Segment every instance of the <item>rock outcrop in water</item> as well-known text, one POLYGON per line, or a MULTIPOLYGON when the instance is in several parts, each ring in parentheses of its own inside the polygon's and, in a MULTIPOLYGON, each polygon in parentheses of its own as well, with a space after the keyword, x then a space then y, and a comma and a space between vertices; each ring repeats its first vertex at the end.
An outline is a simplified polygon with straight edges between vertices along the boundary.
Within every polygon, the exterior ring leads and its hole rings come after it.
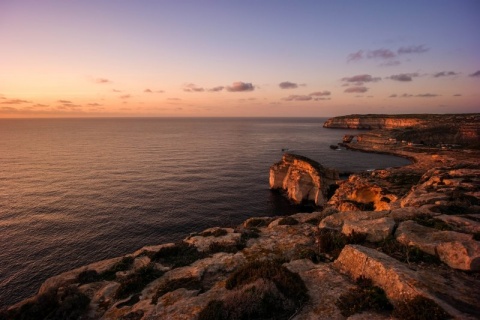
MULTIPOLYGON (((341 185, 322 212, 302 213, 287 217, 267 217, 251 218, 235 228, 211 228, 188 237, 181 242, 145 247, 125 256, 90 264, 48 279, 41 287, 37 295, 0 312, 0 319, 193 319, 230 319, 275 317, 285 319, 480 319, 480 242, 480 150, 451 150, 382 143, 392 137, 389 132, 373 133, 375 138, 348 144, 351 149, 373 152, 391 153, 411 158, 415 162, 405 167, 354 174, 341 185)), ((287 156, 280 164, 291 166, 297 161, 298 168, 309 171, 310 162, 287 156)), ((310 185, 314 179, 305 177, 310 185)), ((281 169, 285 174, 285 178, 289 169, 281 169)))
POLYGON ((281 161, 271 166, 270 171, 270 188, 283 190, 289 199, 296 203, 301 203, 308 200, 318 206, 323 206, 326 202, 330 186, 335 184, 339 177, 338 171, 326 168, 322 166, 317 162, 302 156, 286 153, 288 154, 284 154, 281 161))

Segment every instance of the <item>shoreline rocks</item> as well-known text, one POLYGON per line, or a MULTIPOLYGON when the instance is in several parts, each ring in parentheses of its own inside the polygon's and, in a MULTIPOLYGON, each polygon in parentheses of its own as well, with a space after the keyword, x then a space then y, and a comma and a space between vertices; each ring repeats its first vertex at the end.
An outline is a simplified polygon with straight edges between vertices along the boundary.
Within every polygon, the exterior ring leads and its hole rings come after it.
POLYGON ((270 176, 269 180, 270 188, 274 190, 283 190, 286 194, 288 198, 297 204, 304 202, 312 202, 317 206, 323 206, 328 198, 330 186, 335 184, 339 178, 339 174, 337 170, 326 168, 321 165, 317 162, 302 156, 286 153, 283 156, 281 161, 271 166, 270 171, 270 176))

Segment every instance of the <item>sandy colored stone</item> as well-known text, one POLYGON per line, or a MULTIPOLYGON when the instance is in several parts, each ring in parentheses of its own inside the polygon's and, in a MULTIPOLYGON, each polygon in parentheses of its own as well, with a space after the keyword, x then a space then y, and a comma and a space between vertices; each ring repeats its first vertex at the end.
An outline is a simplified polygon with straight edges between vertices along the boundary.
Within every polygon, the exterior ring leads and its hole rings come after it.
POLYGON ((473 220, 467 216, 440 215, 436 217, 436 218, 441 220, 447 223, 451 226, 456 230, 469 233, 480 233, 480 222, 473 220))
POLYGON ((367 240, 371 242, 377 242, 381 241, 385 239, 392 234, 393 230, 395 226, 395 222, 392 218, 386 217, 370 220, 346 220, 343 225, 342 229, 342 233, 346 235, 352 234, 352 232, 366 234, 367 236, 367 240))
POLYGON ((195 246, 200 251, 204 252, 209 250, 210 245, 215 243, 219 243, 231 245, 234 245, 240 241, 241 235, 240 233, 235 233, 232 228, 211 228, 204 231, 205 232, 212 232, 218 229, 222 229, 228 232, 226 234, 218 237, 212 236, 204 236, 198 235, 189 237, 184 241, 187 243, 195 246))
POLYGON ((342 212, 335 213, 325 218, 320 222, 319 227, 322 228, 328 228, 332 229, 341 230, 345 221, 354 221, 369 220, 373 220, 385 217, 390 213, 387 211, 348 211, 344 212, 340 211, 342 212))
POLYGON ((407 246, 414 246, 427 253, 432 255, 436 255, 436 248, 439 244, 454 241, 472 241, 472 235, 451 231, 441 231, 431 228, 422 226, 410 220, 400 223, 395 233, 396 240, 407 246))
POLYGON ((480 271, 480 243, 472 240, 473 241, 455 241, 440 243, 436 248, 437 253, 440 259, 445 263, 452 268, 461 270, 470 271, 480 271))
POLYGON ((271 189, 279 189, 285 191, 288 198, 296 203, 300 203, 303 201, 311 201, 319 206, 323 206, 326 200, 329 186, 335 183, 339 178, 338 172, 333 169, 329 169, 324 167, 315 161, 302 156, 285 153, 281 161, 271 166, 270 171, 270 176, 269 181, 271 189))
POLYGON ((403 301, 407 301, 417 296, 422 296, 433 300, 446 311, 453 316, 460 319, 468 319, 469 317, 456 309, 430 292, 428 287, 422 282, 418 274, 404 265, 400 262, 378 251, 358 245, 347 245, 342 251, 340 255, 333 265, 338 270, 354 279, 356 279, 362 276, 371 279, 374 284, 382 288, 391 302, 395 304, 403 301))

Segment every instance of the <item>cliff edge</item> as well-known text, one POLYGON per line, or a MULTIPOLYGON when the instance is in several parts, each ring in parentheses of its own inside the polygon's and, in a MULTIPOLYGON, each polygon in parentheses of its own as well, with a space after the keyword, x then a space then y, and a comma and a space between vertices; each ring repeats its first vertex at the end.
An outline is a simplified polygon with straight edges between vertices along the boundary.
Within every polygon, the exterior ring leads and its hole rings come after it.
POLYGON ((318 206, 324 206, 327 199, 328 193, 331 185, 334 185, 339 178, 339 174, 337 170, 326 168, 321 165, 317 162, 302 156, 288 153, 285 153, 280 162, 276 163, 270 167, 270 176, 269 180, 271 189, 284 191, 289 199, 298 204, 299 203, 311 201, 318 206))

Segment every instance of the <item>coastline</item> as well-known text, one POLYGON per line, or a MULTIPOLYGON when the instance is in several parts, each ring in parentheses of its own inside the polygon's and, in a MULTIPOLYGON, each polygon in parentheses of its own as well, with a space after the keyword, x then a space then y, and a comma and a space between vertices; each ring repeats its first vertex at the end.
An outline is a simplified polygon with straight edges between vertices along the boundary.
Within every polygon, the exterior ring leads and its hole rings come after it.
MULTIPOLYGON (((41 286, 38 295, 11 306, 9 313, 37 302, 39 297, 63 287, 74 286, 89 299, 87 318, 117 318, 136 315, 138 319, 146 319, 163 313, 173 317, 189 317, 196 319, 209 302, 228 294, 224 281, 233 271, 251 260, 281 258, 288 270, 298 273, 308 288, 310 299, 296 314, 295 319, 316 316, 340 316, 341 310, 334 303, 353 284, 357 274, 347 255, 363 255, 368 259, 385 259, 355 243, 348 244, 337 254, 318 252, 316 238, 319 227, 339 228, 332 221, 343 215, 339 231, 345 233, 345 222, 351 220, 352 229, 378 234, 370 230, 381 220, 383 229, 387 225, 387 235, 382 236, 384 240, 419 213, 435 216, 430 209, 436 206, 448 205, 447 200, 436 200, 432 203, 407 202, 403 201, 420 189, 419 181, 429 178, 428 172, 435 168, 449 168, 456 165, 472 165, 473 175, 477 175, 476 160, 480 155, 479 150, 463 153, 440 150, 427 153, 414 147, 389 145, 360 141, 346 146, 351 150, 388 154, 404 157, 414 161, 409 165, 366 173, 354 174, 339 189, 349 185, 354 188, 380 188, 382 195, 389 188, 385 184, 385 177, 412 172, 421 177, 417 183, 402 187, 392 193, 397 199, 388 203, 388 208, 370 211, 357 210, 357 218, 345 216, 345 212, 354 212, 339 209, 342 196, 337 196, 324 211, 307 214, 295 214, 290 221, 284 217, 270 218, 251 218, 235 228, 210 228, 201 233, 188 236, 183 242, 203 253, 188 265, 176 266, 158 258, 158 254, 168 248, 180 248, 178 243, 144 247, 129 255, 98 262, 72 270, 49 279, 41 286), (138 292, 121 297, 114 295, 126 280, 147 265, 164 273, 138 292), (113 280, 95 278, 90 282, 79 281, 79 277, 89 270, 101 274, 119 265, 126 257, 131 262, 126 268, 117 271, 113 280), (159 297, 154 305, 149 301, 158 293, 160 288, 173 279, 194 280, 202 282, 201 287, 190 288, 186 285, 174 286, 159 297), (331 309, 320 312, 316 306, 321 303, 332 305, 331 309), (322 297, 315 286, 320 286, 329 292, 327 297, 322 297), (213 284, 205 285, 205 278, 207 274, 214 279, 213 284), (335 284, 339 287, 327 290, 325 286, 335 284), (328 284, 318 284, 320 278, 328 284), (358 220, 359 215, 367 218, 358 220)), ((421 295, 433 300, 451 315, 458 318, 467 318, 471 317, 449 300, 444 301, 431 292, 436 290, 419 290, 421 295)), ((387 292, 387 297, 397 306, 400 300, 396 289, 389 289, 381 280, 377 279, 373 282, 387 292)), ((404 272, 401 276, 408 278, 405 282, 411 282, 411 274, 404 272)), ((477 268, 477 262, 474 253, 471 267, 477 268)), ((468 297, 462 297, 463 305, 470 304, 468 297)), ((384 134, 380 139, 387 140, 389 136, 384 134)), ((473 210, 477 210, 478 205, 472 203, 473 210)), ((433 196, 440 188, 429 193, 433 196)), ((463 241, 470 244, 469 240, 464 237, 463 241)), ((425 269, 415 266, 420 271, 429 270, 425 269)), ((450 270, 442 265, 441 270, 450 270)), ((469 277, 468 281, 479 281, 469 277)))

